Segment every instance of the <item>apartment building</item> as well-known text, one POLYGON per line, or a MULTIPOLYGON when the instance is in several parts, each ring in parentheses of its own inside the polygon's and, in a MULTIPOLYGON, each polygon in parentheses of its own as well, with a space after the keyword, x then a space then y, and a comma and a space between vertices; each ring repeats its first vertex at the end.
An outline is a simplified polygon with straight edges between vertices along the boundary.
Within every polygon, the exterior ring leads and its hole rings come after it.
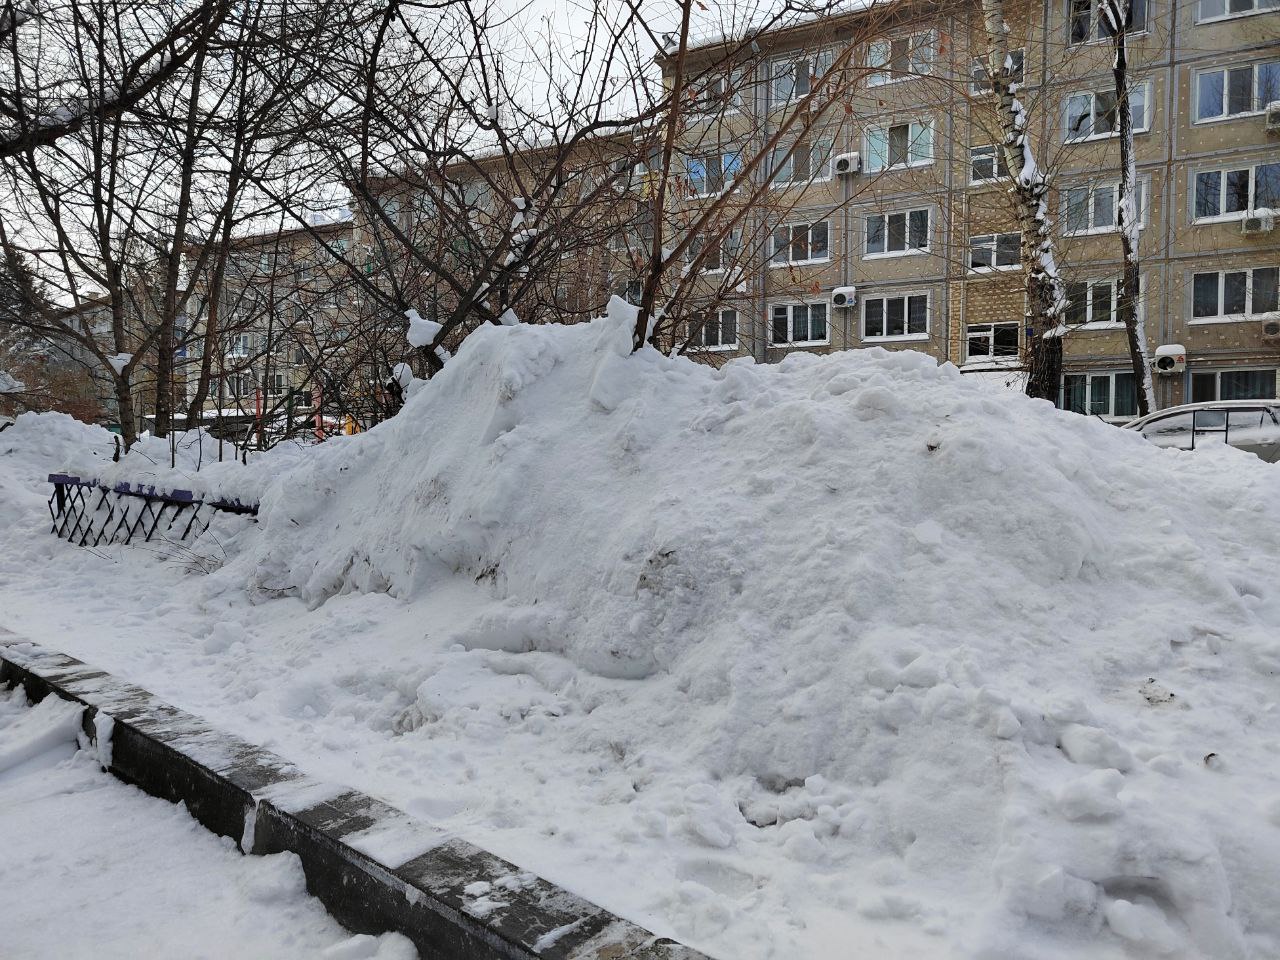
POLYGON ((192 318, 189 335, 180 336, 180 361, 184 369, 188 404, 193 401, 202 370, 208 367, 207 392, 202 405, 204 423, 227 434, 252 428, 278 435, 358 429, 374 419, 385 374, 385 344, 365 315, 358 276, 365 262, 353 242, 354 229, 350 218, 284 229, 270 229, 234 237, 226 254, 220 297, 196 296, 198 315, 192 318), (217 338, 206 358, 203 331, 207 330, 211 312, 217 338))
MULTIPOLYGON (((694 348, 719 356, 747 354, 768 362, 791 352, 876 346, 920 350, 970 371, 1000 375, 1018 369, 1026 350, 1020 243, 991 95, 986 92, 983 21, 976 3, 911 4, 906 1, 780 30, 742 46, 722 40, 697 47, 686 62, 699 94, 681 140, 689 165, 685 204, 695 207, 736 179, 758 154, 775 153, 752 176, 774 176, 766 198, 742 217, 729 249, 699 265, 716 307, 689 327, 694 348), (842 68, 819 105, 805 98, 833 64, 842 68), (800 138, 787 133, 798 102, 816 114, 800 138), (718 275, 737 270, 732 292, 715 292, 718 275)), ((1277 270, 1280 260, 1280 108, 1266 109, 1280 98, 1280 5, 1273 0, 1148 0, 1137 5, 1129 46, 1137 167, 1141 188, 1141 305, 1152 353, 1170 357, 1156 380, 1156 405, 1229 397, 1275 397, 1280 358, 1277 270)), ((1118 419, 1134 415, 1133 384, 1123 327, 1115 321, 1116 280, 1122 263, 1116 216, 1119 169, 1111 43, 1093 0, 1008 6, 1010 67, 1021 72, 1034 154, 1053 179, 1051 213, 1070 304, 1065 324, 1060 403, 1067 408, 1118 419)))

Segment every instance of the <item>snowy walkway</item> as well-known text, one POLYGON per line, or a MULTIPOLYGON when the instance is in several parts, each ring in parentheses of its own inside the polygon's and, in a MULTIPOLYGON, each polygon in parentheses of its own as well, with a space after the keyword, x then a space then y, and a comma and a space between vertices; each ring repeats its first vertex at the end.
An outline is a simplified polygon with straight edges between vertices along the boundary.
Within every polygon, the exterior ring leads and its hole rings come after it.
POLYGON ((397 934, 383 937, 351 936, 306 894, 300 865, 292 854, 244 858, 227 839, 213 836, 191 818, 183 807, 152 798, 102 772, 94 753, 77 747, 79 708, 52 697, 31 708, 17 691, 0 693, 0 911, 5 923, 0 953, 8 960, 98 960, 181 957, 185 960, 297 960, 371 958, 409 960, 417 955, 408 941, 397 934))

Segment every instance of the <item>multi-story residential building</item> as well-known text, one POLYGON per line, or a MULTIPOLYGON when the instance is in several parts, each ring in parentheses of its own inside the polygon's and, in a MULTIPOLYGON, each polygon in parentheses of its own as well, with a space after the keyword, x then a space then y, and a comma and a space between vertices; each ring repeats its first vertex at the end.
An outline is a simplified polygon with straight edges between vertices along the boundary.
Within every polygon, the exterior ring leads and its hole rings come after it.
MULTIPOLYGON (((715 306, 691 328, 694 346, 717 355, 750 354, 766 362, 792 352, 875 346, 920 350, 972 372, 1015 370, 1026 351, 1020 241, 988 83, 983 18, 978 3, 873 5, 858 12, 778 30, 745 46, 719 40, 691 50, 686 68, 703 92, 682 135, 690 182, 685 203, 694 208, 735 178, 762 150, 778 152, 744 181, 774 174, 767 198, 742 216, 732 248, 739 279, 732 291, 712 292, 714 274, 729 269, 727 254, 702 263, 715 306), (834 62, 844 68, 822 101, 803 138, 778 137, 799 101, 834 62)), ((1198 399, 1276 396, 1280 351, 1277 281, 1280 254, 1280 108, 1266 109, 1280 98, 1280 7, 1271 0, 1150 0, 1137 4, 1130 40, 1130 76, 1141 211, 1141 303, 1151 352, 1185 355, 1186 366, 1156 377, 1156 404, 1162 407, 1198 399)), ((1051 216, 1070 305, 1062 338, 1061 406, 1116 419, 1134 415, 1133 380, 1123 326, 1116 321, 1116 283, 1122 264, 1116 218, 1119 163, 1111 42, 1093 0, 1009 6, 1011 68, 1021 72, 1033 150, 1053 181, 1051 216)))
POLYGON ((185 373, 188 404, 194 400, 203 375, 206 387, 202 408, 204 423, 229 435, 252 429, 279 435, 361 428, 378 419, 379 394, 386 376, 390 346, 365 315, 351 219, 346 218, 333 222, 246 234, 230 241, 219 298, 201 296, 189 329, 179 333, 179 354, 185 373), (206 357, 206 333, 212 317, 216 343, 206 357))

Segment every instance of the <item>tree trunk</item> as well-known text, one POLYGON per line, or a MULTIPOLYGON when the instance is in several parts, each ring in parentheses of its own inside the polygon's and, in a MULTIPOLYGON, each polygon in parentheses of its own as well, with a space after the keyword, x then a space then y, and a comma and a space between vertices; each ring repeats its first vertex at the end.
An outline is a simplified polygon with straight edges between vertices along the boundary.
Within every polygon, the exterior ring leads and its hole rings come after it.
POLYGON ((132 447, 138 438, 135 408, 130 379, 124 372, 112 378, 121 434, 126 452, 132 447))
POLYGON ((1048 181, 1035 160, 1030 144, 1026 110, 1016 94, 1007 39, 1008 30, 1001 0, 981 0, 988 46, 989 70, 993 91, 998 99, 998 114, 1004 138, 1003 150, 1010 177, 1021 234, 1021 258, 1025 277, 1028 380, 1026 390, 1027 395, 1055 401, 1059 386, 1061 349, 1059 344, 1045 344, 1046 337, 1054 340, 1066 305, 1063 285, 1057 269, 1054 245, 1048 215, 1048 181))
POLYGON ((1121 171, 1119 188, 1118 221, 1123 251, 1123 269, 1118 292, 1117 314, 1125 327, 1133 372, 1138 416, 1142 417, 1150 413, 1153 390, 1144 323, 1137 310, 1140 289, 1138 253, 1140 219, 1137 207, 1137 182, 1133 143, 1133 124, 1127 72, 1127 31, 1131 15, 1131 0, 1109 0, 1100 11, 1109 19, 1114 36, 1113 70, 1116 96, 1121 171))

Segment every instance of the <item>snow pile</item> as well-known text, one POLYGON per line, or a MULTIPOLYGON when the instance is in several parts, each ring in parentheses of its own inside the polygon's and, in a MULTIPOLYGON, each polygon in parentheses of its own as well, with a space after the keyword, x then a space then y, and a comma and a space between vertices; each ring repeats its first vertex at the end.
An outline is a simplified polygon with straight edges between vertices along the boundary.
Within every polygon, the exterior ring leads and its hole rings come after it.
MULTIPOLYGON (((1280 472, 1233 449, 1186 454, 1155 449, 1137 435, 995 390, 919 354, 870 350, 713 368, 648 350, 629 356, 632 310, 615 300, 607 317, 584 325, 483 327, 396 418, 343 444, 325 444, 270 488, 240 560, 211 578, 218 591, 248 579, 261 597, 293 594, 314 607, 343 592, 386 592, 416 608, 436 650, 397 729, 505 754, 554 741, 561 755, 589 754, 598 792, 564 791, 562 823, 542 826, 538 842, 605 807, 625 809, 633 824, 611 839, 631 851, 678 842, 703 858, 682 863, 663 897, 631 915, 724 957, 833 956, 852 945, 895 944, 899 955, 984 957, 1280 956, 1280 775, 1277 770, 1280 591, 1270 589, 1280 535, 1280 472), (465 617, 450 617, 452 592, 464 586, 486 595, 465 617)), ((632 879, 613 889, 578 889, 620 908, 632 879)))
POLYGON ((267 484, 283 470, 305 458, 305 446, 288 441, 261 453, 250 452, 247 466, 239 460, 241 452, 230 442, 221 442, 202 430, 179 432, 168 438, 141 436, 125 455, 118 436, 99 426, 86 424, 62 413, 22 413, 0 437, 0 454, 9 469, 0 471, 0 484, 14 483, 13 497, 48 496, 47 475, 55 472, 96 480, 110 487, 120 483, 155 487, 159 491, 187 490, 204 499, 237 500, 245 504, 257 502, 267 484))

